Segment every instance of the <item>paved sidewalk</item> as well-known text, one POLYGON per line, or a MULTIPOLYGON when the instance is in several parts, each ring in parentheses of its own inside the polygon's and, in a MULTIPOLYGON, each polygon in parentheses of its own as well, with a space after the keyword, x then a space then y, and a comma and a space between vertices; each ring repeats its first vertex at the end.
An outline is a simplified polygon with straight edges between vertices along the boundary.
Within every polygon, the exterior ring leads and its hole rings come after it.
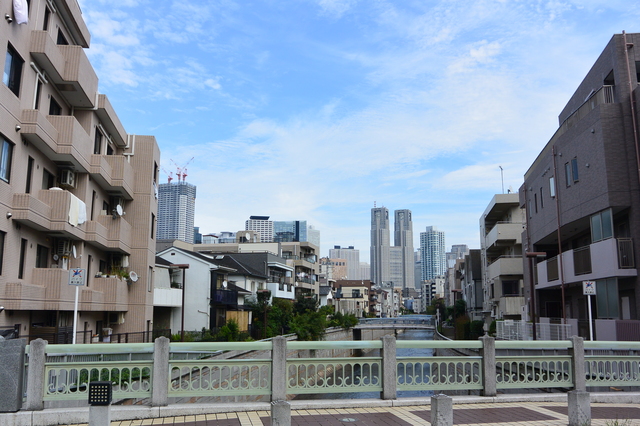
MULTIPOLYGON (((291 400, 292 425, 311 426, 369 426, 395 426, 430 425, 430 398, 405 398, 393 400, 367 399, 321 400, 291 400)), ((495 397, 453 396, 453 420, 455 425, 484 426, 568 426, 567 394, 543 394, 499 395, 495 397)), ((270 403, 264 402, 243 403, 175 404, 163 407, 113 405, 111 409, 111 426, 174 425, 187 426, 270 426, 270 403)), ((592 426, 640 426, 640 393, 632 392, 591 393, 592 426)), ((87 426, 89 406, 85 407, 49 409, 37 411, 0 414, 0 426, 58 425, 87 426)))
MULTIPOLYGON (((513 403, 454 404, 454 425, 487 426, 491 425, 508 426, 566 426, 568 422, 566 403, 556 402, 521 402, 513 403)), ((292 410, 292 426, 329 426, 333 425, 374 426, 397 426, 430 425, 430 405, 421 406, 354 408, 350 409, 326 409, 292 410)), ((171 417, 141 420, 111 422, 111 426, 168 425, 203 426, 271 426, 270 413, 266 411, 231 413, 171 417)), ((640 404, 613 404, 591 403, 592 426, 640 426, 640 404)))

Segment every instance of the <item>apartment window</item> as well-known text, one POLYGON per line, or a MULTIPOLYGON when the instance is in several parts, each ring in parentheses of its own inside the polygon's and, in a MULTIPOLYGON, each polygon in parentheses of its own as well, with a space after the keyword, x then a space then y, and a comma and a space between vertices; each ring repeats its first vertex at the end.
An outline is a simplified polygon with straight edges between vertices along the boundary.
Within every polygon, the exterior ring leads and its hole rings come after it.
POLYGON ((58 30, 57 39, 56 43, 59 45, 67 45, 69 44, 66 38, 62 32, 60 28, 58 30))
POLYGON ((596 242, 613 237, 613 229, 612 214, 611 209, 607 209, 591 216, 591 233, 592 243, 596 242))
POLYGON ((550 194, 551 198, 554 198, 556 194, 555 193, 555 176, 554 178, 553 176, 549 178, 549 186, 550 194))
POLYGON ((94 150, 93 154, 101 154, 102 138, 102 134, 97 126, 95 131, 94 150))
POLYGON ((540 190, 540 207, 541 209, 544 207, 544 203, 543 199, 544 201, 543 192, 543 187, 541 187, 540 190))
POLYGON ((43 82, 42 82, 39 77, 36 82, 36 90, 34 96, 34 109, 38 110, 40 105, 40 98, 42 87, 43 82))
POLYGON ((153 290, 153 268, 151 267, 148 268, 147 283, 147 291, 150 292, 153 290))
POLYGON ((534 193, 534 203, 535 213, 538 213, 538 198, 536 193, 534 193))
POLYGON ((42 189, 46 190, 55 186, 55 176, 50 172, 46 169, 43 169, 42 189))
POLYGON ((49 30, 48 29, 51 11, 50 10, 48 7, 45 7, 44 18, 42 30, 45 31, 49 30))
POLYGON ((9 182, 11 167, 13 149, 13 145, 2 136, 0 151, 0 179, 9 182))
POLYGON ((5 241, 5 237, 6 233, 1 231, 0 232, 0 275, 2 275, 3 271, 2 272, 3 266, 4 251, 5 241))
POLYGON ((572 177, 574 183, 579 181, 578 164, 577 158, 573 158, 571 161, 571 165, 572 177))
POLYGON ((47 268, 48 266, 49 252, 49 248, 38 244, 37 246, 36 257, 36 263, 35 267, 38 268, 47 268))
POLYGON ((49 115, 62 115, 62 109, 59 103, 55 100, 53 96, 51 96, 50 100, 49 115))
POLYGON ((572 177, 571 176, 571 167, 569 162, 565 163, 565 170, 566 186, 569 187, 570 187, 573 181, 572 177))
POLYGON ((34 162, 33 158, 29 156, 28 158, 26 182, 25 193, 31 193, 32 178, 34 162))
POLYGON ((24 267, 26 255, 27 245, 27 240, 25 239, 21 239, 20 253, 19 260, 18 279, 22 279, 24 275, 24 267))
POLYGON ((91 266, 93 261, 93 257, 90 255, 88 255, 87 258, 86 278, 86 284, 88 288, 89 284, 89 281, 92 277, 91 270, 91 266))
POLYGON ((608 278, 610 279, 596 280, 596 287, 597 316, 600 320, 604 318, 615 319, 619 318, 618 295, 618 287, 616 278, 608 278))
POLYGON ((155 223, 156 221, 155 214, 152 213, 151 216, 151 235, 151 239, 154 239, 155 235, 154 236, 155 223))
POLYGON ((18 54, 12 46, 8 45, 6 56, 3 78, 3 83, 17 96, 19 96, 21 77, 24 61, 18 54))

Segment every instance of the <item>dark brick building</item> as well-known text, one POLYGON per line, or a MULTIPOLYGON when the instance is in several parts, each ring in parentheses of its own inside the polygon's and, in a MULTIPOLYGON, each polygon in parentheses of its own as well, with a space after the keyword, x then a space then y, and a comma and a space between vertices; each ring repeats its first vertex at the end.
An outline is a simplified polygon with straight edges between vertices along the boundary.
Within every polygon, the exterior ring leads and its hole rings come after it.
MULTIPOLYGON (((640 34, 615 34, 559 115, 559 128, 525 174, 525 182, 520 191, 521 206, 526 207, 527 229, 522 237, 526 252, 546 252, 546 257, 536 257, 535 299, 537 316, 543 320, 566 318, 574 325, 581 336, 589 337, 587 297, 583 295, 583 281, 596 281, 597 295, 591 299, 597 340, 626 340, 640 338, 640 288, 637 275, 640 235, 640 163, 638 123, 640 119, 634 100, 638 98, 640 74, 640 34)), ((525 263, 525 280, 529 278, 528 259, 525 263)), ((530 284, 526 283, 526 296, 530 297, 530 284)))

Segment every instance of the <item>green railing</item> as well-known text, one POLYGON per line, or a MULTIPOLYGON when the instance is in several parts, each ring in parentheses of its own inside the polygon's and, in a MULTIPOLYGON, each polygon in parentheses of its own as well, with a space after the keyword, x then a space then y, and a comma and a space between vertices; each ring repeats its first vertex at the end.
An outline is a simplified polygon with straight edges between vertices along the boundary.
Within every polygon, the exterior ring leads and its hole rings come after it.
POLYGON ((27 409, 37 409, 46 401, 87 400, 88 382, 99 380, 112 382, 114 399, 151 399, 154 405, 167 405, 167 397, 238 396, 270 395, 281 399, 287 395, 356 392, 381 392, 384 398, 396 398, 396 391, 425 390, 444 392, 451 390, 478 390, 489 396, 498 389, 580 388, 640 387, 640 342, 584 342, 579 338, 562 341, 497 341, 487 337, 474 341, 397 341, 390 335, 380 340, 358 341, 287 342, 282 336, 271 341, 232 343, 169 343, 165 337, 153 343, 106 345, 48 345, 42 341, 36 341, 26 348, 28 367, 27 409), (433 356, 397 356, 397 348, 431 349, 439 353, 433 356), (585 376, 576 380, 576 370, 585 376), (372 349, 380 352, 367 354, 372 349))

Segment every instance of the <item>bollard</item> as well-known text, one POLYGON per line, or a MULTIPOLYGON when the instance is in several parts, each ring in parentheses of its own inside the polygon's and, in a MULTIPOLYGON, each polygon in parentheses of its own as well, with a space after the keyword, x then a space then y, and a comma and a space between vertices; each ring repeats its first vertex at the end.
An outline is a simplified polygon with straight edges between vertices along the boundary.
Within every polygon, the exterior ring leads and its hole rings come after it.
POLYGON ((291 411, 290 404, 286 401, 279 400, 271 402, 271 426, 291 426, 291 411))
POLYGON ((588 392, 576 390, 568 391, 568 412, 569 426, 591 426, 590 394, 588 392))
POLYGON ((431 396, 431 426, 453 426, 453 407, 452 398, 443 394, 431 396))
POLYGON ((112 399, 112 383, 103 381, 89 382, 88 403, 90 404, 89 417, 89 426, 110 426, 110 407, 112 399))

